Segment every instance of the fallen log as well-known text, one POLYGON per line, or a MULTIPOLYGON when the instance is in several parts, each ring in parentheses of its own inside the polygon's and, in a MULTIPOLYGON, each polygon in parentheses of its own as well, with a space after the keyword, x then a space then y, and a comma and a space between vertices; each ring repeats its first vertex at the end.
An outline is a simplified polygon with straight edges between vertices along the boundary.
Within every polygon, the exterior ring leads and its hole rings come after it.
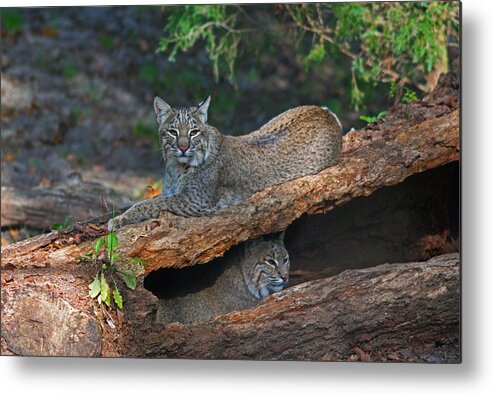
POLYGON ((58 182, 53 185, 41 186, 33 188, 23 188, 8 186, 1 186, 1 226, 25 226, 36 229, 49 229, 54 222, 62 223, 67 215, 71 215, 73 221, 76 222, 101 216, 107 212, 111 212, 113 206, 118 207, 130 206, 131 200, 119 194, 113 190, 96 183, 83 181, 78 174, 74 173, 65 179, 58 182))
MULTIPOLYGON (((304 213, 324 213, 358 196, 366 196, 383 187, 399 183, 409 176, 459 159, 459 110, 454 110, 439 117, 425 120, 407 128, 388 131, 371 135, 352 132, 344 137, 344 153, 340 164, 314 175, 301 178, 268 188, 252 196, 241 204, 223 209, 212 215, 201 217, 185 218, 166 213, 157 219, 125 227, 118 231, 122 255, 141 258, 148 262, 147 271, 155 270, 161 267, 184 267, 200 263, 205 263, 223 254, 232 246, 256 236, 282 230, 304 213)), ((76 257, 91 251, 93 239, 106 233, 107 217, 94 222, 91 227, 78 225, 68 232, 54 232, 8 246, 2 250, 2 266, 14 267, 45 266, 58 267, 76 263, 76 257)))
MULTIPOLYGON (((187 325, 173 324, 160 330, 149 322, 146 328, 142 324, 143 309, 139 308, 139 315, 127 317, 136 336, 129 343, 127 355, 142 357, 213 359, 306 360, 334 361, 339 360, 429 362, 460 363, 459 329, 460 325, 459 266, 459 254, 450 254, 433 258, 426 262, 381 265, 373 268, 346 271, 333 277, 297 285, 269 297, 254 308, 227 314, 205 324, 187 325)), ((134 294, 132 303, 137 306, 143 295, 134 294)))
POLYGON ((155 319, 157 298, 143 287, 142 276, 135 291, 122 289, 125 302, 124 314, 105 311, 87 296, 87 286, 91 271, 86 265, 79 266, 77 275, 45 269, 29 270, 5 270, 2 277, 2 354, 113 356, 173 358, 294 360, 402 361, 459 363, 460 359, 459 329, 460 307, 459 284, 459 254, 447 254, 424 262, 383 265, 371 268, 346 271, 336 276, 299 284, 269 297, 254 308, 230 313, 203 324, 156 326, 155 319))

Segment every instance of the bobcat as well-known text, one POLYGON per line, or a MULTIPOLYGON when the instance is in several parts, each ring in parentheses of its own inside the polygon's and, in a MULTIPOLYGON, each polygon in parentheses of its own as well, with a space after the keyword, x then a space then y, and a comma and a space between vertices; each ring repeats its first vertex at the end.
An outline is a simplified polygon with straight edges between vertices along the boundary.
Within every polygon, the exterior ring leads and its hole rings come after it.
POLYGON ((341 125, 337 117, 327 109, 316 106, 304 106, 291 109, 277 116, 258 130, 247 135, 238 137, 224 135, 207 123, 210 96, 197 106, 174 109, 157 96, 154 103, 165 166, 164 189, 159 196, 136 203, 121 215, 109 221, 108 227, 110 231, 125 225, 157 217, 165 210, 181 216, 199 216, 211 213, 223 207, 236 204, 258 191, 270 186, 303 176, 316 173, 339 162, 341 150, 341 125))
MULTIPOLYGON (((288 276, 290 263, 288 254, 284 246, 282 234, 270 235, 252 239, 238 246, 233 253, 226 256, 220 262, 216 262, 205 275, 200 277, 198 281, 190 281, 190 277, 186 276, 186 283, 179 287, 180 296, 174 295, 167 295, 161 299, 157 312, 156 320, 158 324, 165 324, 176 322, 187 324, 208 321, 220 315, 236 310, 252 307, 264 298, 273 293, 278 292, 285 288, 288 282, 288 276)), ((187 269, 178 269, 182 271, 187 269)))

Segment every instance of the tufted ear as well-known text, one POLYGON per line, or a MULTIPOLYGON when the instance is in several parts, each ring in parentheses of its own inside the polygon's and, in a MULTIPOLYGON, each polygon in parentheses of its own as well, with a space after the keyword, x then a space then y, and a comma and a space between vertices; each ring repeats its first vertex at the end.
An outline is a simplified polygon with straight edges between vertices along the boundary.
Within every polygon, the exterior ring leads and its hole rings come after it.
POLYGON ((155 97, 154 102, 154 107, 156 114, 158 123, 162 123, 168 118, 172 111, 172 108, 165 101, 158 97, 155 97))
POLYGON ((202 123, 206 123, 207 122, 208 114, 208 110, 211 98, 211 96, 209 96, 204 100, 197 105, 197 110, 195 111, 195 115, 197 115, 197 116, 202 123))
POLYGON ((263 236, 263 239, 266 241, 284 241, 285 230, 282 230, 284 231, 268 234, 263 236))

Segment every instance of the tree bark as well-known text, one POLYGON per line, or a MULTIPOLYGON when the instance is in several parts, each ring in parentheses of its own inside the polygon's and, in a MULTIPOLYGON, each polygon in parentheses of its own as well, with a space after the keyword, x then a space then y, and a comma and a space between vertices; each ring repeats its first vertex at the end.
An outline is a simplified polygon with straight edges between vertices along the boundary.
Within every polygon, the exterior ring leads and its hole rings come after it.
POLYGON ((128 318, 135 326, 134 332, 139 335, 131 343, 128 352, 130 356, 149 357, 211 359, 313 360, 411 361, 416 362, 459 362, 459 254, 450 254, 434 258, 426 262, 383 265, 372 268, 346 271, 333 277, 297 285, 269 297, 254 308, 224 315, 204 324, 188 325, 173 324, 160 330, 151 324, 145 330, 140 319, 128 318))
POLYGON ((2 279, 2 352, 29 355, 67 355, 218 359, 311 360, 329 361, 336 360, 440 362, 456 363, 460 362, 459 325, 459 254, 450 254, 436 257, 426 262, 381 265, 373 268, 346 271, 334 277, 299 284, 267 298, 254 308, 230 313, 205 323, 190 325, 172 324, 165 327, 156 325, 155 318, 157 298, 143 287, 141 278, 136 291, 128 291, 122 286, 125 303, 125 314, 104 313, 94 301, 88 301, 84 266, 79 267, 79 275, 46 273, 41 270, 35 275, 26 276, 10 270, 2 279))
MULTIPOLYGON (((399 183, 409 176, 459 159, 459 111, 455 110, 445 115, 423 121, 404 129, 371 134, 352 132, 344 137, 344 153, 340 164, 316 174, 273 186, 255 194, 241 204, 223 209, 210 216, 185 218, 166 213, 157 219, 125 227, 118 231, 122 255, 141 258, 150 264, 145 268, 148 272, 163 267, 179 268, 207 262, 223 254, 232 246, 256 236, 282 230, 304 213, 324 213, 359 196, 366 196, 383 187, 399 183)), ((78 256, 90 252, 93 240, 106 233, 107 216, 64 232, 54 232, 8 246, 2 250, 2 266, 17 267, 42 266, 60 267, 75 263, 78 256)))

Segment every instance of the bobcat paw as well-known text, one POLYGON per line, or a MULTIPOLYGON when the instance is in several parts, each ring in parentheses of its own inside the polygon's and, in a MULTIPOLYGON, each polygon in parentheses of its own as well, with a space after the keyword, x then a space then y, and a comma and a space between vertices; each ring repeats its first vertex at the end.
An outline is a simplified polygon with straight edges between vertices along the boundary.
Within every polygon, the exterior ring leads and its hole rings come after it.
POLYGON ((125 219, 121 216, 118 216, 114 218, 109 220, 108 225, 107 227, 109 232, 112 232, 124 226, 126 223, 125 219))
POLYGON ((126 213, 125 213, 110 220, 109 219, 108 225, 107 227, 110 232, 114 231, 126 225, 132 224, 144 221, 151 218, 150 216, 144 215, 138 216, 130 215, 126 215, 126 213))

